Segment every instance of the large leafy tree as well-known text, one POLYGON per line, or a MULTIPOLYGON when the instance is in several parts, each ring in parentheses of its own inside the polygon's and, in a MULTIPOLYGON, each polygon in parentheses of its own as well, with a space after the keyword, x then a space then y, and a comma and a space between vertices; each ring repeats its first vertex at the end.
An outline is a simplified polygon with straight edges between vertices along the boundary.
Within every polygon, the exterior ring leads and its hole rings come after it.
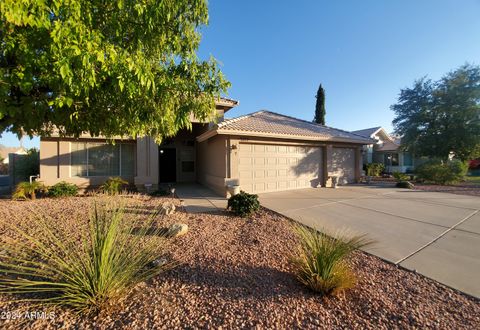
POLYGON ((467 64, 447 74, 439 80, 435 82, 429 79, 423 78, 415 82, 412 88, 402 89, 399 96, 398 103, 391 107, 396 116, 393 122, 396 132, 402 136, 402 146, 420 156, 438 157, 445 159, 452 153, 461 160, 467 160, 479 156, 480 148, 480 67, 467 64))
POLYGON ((207 61, 200 60, 196 54, 200 41, 199 29, 208 22, 207 0, 121 0, 117 1, 83 0, 3 0, 0 4, 0 133, 7 130, 18 134, 39 135, 50 135, 54 129, 58 129, 61 135, 79 136, 82 132, 110 137, 117 135, 141 136, 150 135, 159 140, 164 136, 171 136, 181 128, 190 127, 191 114, 200 119, 207 119, 214 113, 215 101, 229 86, 213 58, 207 61))
POLYGON ((315 111, 314 122, 323 125, 325 125, 325 117, 326 113, 325 104, 325 91, 320 83, 316 96, 316 104, 315 111))

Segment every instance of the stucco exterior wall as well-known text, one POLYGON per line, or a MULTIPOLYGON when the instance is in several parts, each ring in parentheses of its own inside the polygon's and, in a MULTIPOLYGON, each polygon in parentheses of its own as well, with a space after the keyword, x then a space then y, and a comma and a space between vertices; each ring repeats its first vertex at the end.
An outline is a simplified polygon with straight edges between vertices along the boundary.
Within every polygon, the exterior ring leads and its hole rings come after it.
MULTIPOLYGON (((162 147, 171 147, 177 150, 176 168, 177 172, 177 182, 191 182, 196 181, 209 187, 220 195, 227 196, 227 184, 239 184, 239 143, 254 143, 274 145, 301 146, 321 147, 321 154, 319 158, 321 172, 318 177, 321 186, 328 186, 329 182, 328 177, 336 174, 333 149, 339 147, 350 148, 354 150, 354 178, 357 182, 360 178, 362 163, 361 145, 341 143, 306 141, 268 138, 249 138, 237 136, 217 135, 203 142, 196 142, 194 138, 206 129, 205 125, 197 125, 192 132, 186 130, 182 131, 162 147), (182 172, 181 164, 182 160, 195 159, 195 171, 186 173, 182 172)), ((52 185, 60 181, 66 181, 78 185, 81 189, 100 185, 109 177, 71 177, 71 141, 77 141, 73 139, 50 138, 41 140, 40 145, 41 150, 40 169, 41 180, 48 185, 52 185)), ((144 190, 148 186, 152 189, 158 188, 160 167, 159 160, 159 146, 151 137, 143 137, 129 143, 136 143, 136 171, 135 177, 125 178, 140 190, 144 190)), ((105 139, 91 139, 91 141, 105 142, 105 139)))
POLYGON ((197 181, 202 184, 209 187, 221 196, 226 196, 226 181, 228 177, 228 164, 227 160, 228 144, 227 146, 228 140, 226 136, 219 136, 217 135, 205 141, 197 143, 197 155, 196 159, 197 163, 197 181))
MULTIPOLYGON (((40 181, 49 186, 57 183, 61 181, 65 181, 76 185, 81 189, 85 189, 99 186, 105 182, 110 176, 81 177, 71 176, 71 142, 78 141, 84 141, 84 139, 79 140, 71 139, 49 138, 41 138, 40 143, 40 181)), ((133 184, 134 178, 132 177, 122 177, 129 182, 133 184)), ((91 139, 91 137, 88 141, 106 142, 105 140, 91 139)))
POLYGON ((134 179, 135 184, 139 190, 144 190, 146 185, 151 187, 151 189, 156 189, 158 186, 158 146, 155 142, 151 137, 145 137, 141 138, 138 138, 136 142, 137 147, 136 152, 137 174, 134 179))

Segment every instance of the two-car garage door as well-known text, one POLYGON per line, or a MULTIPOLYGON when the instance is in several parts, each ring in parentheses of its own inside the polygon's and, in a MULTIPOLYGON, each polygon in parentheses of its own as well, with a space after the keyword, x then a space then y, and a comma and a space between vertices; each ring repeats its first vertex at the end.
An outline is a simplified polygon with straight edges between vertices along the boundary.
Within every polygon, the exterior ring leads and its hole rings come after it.
POLYGON ((239 176, 241 189, 251 193, 259 193, 311 187, 316 187, 321 183, 323 172, 322 147, 278 145, 243 143, 239 143, 239 176))
MULTIPOLYGON (((316 187, 322 183, 323 173, 323 147, 263 144, 239 143, 239 176, 241 189, 251 193, 260 193, 312 187, 316 187)), ((333 147, 331 155, 331 165, 330 174, 338 177, 338 184, 355 182, 355 148, 333 147)))

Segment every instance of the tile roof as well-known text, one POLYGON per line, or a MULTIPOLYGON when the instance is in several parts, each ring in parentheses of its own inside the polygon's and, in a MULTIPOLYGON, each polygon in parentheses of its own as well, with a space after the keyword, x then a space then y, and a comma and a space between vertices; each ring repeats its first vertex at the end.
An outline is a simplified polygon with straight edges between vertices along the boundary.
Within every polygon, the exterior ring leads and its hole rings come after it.
POLYGON ((396 151, 399 149, 400 145, 398 143, 387 140, 385 141, 384 141, 382 145, 377 148, 376 151, 396 151))
POLYGON ((381 126, 379 126, 377 127, 369 128, 360 130, 352 131, 352 133, 368 138, 369 138, 381 128, 381 126))
POLYGON ((239 101, 223 97, 219 97, 215 102, 217 107, 224 107, 224 110, 227 111, 234 107, 238 106, 239 105, 239 101))
POLYGON ((213 129, 218 134, 238 134, 256 136, 270 136, 274 137, 324 141, 328 141, 349 142, 367 144, 372 143, 372 140, 343 130, 333 128, 280 114, 268 111, 260 111, 248 115, 226 120, 220 123, 213 129))

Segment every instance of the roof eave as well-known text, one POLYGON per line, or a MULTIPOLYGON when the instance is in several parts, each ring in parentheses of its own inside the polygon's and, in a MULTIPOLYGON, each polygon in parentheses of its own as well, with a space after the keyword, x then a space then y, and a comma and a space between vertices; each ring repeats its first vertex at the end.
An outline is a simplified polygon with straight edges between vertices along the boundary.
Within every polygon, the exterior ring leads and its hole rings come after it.
POLYGON ((218 130, 216 129, 212 129, 202 134, 197 137, 196 138, 197 142, 201 142, 205 141, 214 136, 218 134, 218 130))
POLYGON ((239 105, 239 101, 237 100, 230 99, 224 98, 220 98, 215 101, 216 107, 216 108, 224 111, 225 112, 226 112, 235 107, 239 105))
POLYGON ((268 138, 287 139, 299 140, 308 141, 331 142, 338 142, 359 144, 364 145, 371 144, 374 142, 371 140, 360 140, 345 138, 338 137, 328 138, 329 137, 322 138, 311 136, 294 135, 284 134, 278 134, 262 132, 257 132, 234 130, 228 130, 214 129, 204 133, 196 138, 198 142, 202 142, 216 135, 231 135, 268 138))

